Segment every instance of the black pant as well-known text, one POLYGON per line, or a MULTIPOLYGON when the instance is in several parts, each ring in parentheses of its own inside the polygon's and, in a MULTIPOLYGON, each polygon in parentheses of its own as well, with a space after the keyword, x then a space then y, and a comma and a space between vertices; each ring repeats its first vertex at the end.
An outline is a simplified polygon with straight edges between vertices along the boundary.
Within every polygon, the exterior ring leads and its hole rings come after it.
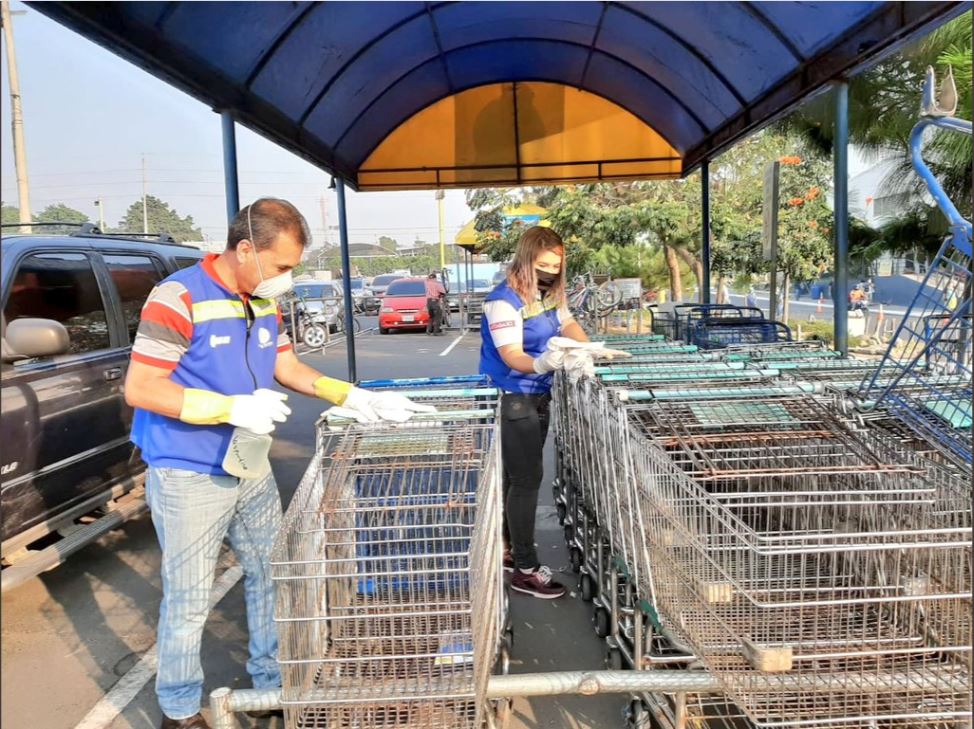
POLYGON ((441 304, 439 299, 429 298, 426 305, 429 316, 429 320, 427 326, 427 333, 441 333, 442 317, 443 316, 441 304))
POLYGON ((549 425, 551 396, 547 394, 531 395, 504 393, 501 402, 501 435, 503 470, 504 536, 505 543, 510 545, 516 567, 527 570, 540 566, 534 542, 536 513, 539 490, 543 476, 543 449, 549 425))

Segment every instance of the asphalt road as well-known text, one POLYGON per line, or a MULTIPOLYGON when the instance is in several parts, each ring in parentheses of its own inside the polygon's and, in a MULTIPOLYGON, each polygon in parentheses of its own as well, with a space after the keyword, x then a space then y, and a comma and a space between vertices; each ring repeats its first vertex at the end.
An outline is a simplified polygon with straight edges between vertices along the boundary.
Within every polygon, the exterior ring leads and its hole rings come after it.
MULTIPOLYGON (((156 623, 161 593, 158 544, 147 513, 73 555, 68 562, 2 597, 0 724, 13 729, 152 729, 159 726, 161 716, 154 695, 153 655, 156 623)), ((573 594, 557 601, 543 601, 514 594, 511 608, 516 632, 511 672, 601 668, 603 647, 591 628, 589 607, 573 594)), ((446 356, 439 356, 457 338, 454 332, 435 339, 419 333, 364 334, 358 342, 358 378, 410 377, 475 373, 480 335, 468 333, 446 356)), ((206 694, 216 687, 249 688, 246 671, 247 637, 242 585, 238 580, 215 606, 207 623, 203 645, 206 694)), ((515 702, 512 729, 601 728, 621 727, 624 696, 520 699, 515 702)), ((292 417, 277 432, 271 456, 285 509, 313 452, 313 425, 322 408, 314 399, 291 396, 292 417)), ((553 473, 549 439, 539 519, 538 541, 543 557, 573 591, 577 580, 567 568, 567 555, 547 485, 553 473)), ((308 362, 331 376, 346 376, 345 344, 337 341, 323 354, 305 354, 308 362)), ((254 721, 240 715, 240 727, 283 727, 281 720, 254 721)), ((231 553, 226 549, 218 573, 235 564, 231 553)), ((364 329, 372 323, 363 318, 364 329)))

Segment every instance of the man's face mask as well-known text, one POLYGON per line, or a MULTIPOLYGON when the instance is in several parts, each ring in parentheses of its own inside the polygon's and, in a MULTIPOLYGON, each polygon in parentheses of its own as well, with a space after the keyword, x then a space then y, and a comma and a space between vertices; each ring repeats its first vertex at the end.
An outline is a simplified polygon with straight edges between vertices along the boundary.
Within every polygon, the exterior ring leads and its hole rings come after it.
POLYGON ((248 230, 253 254, 260 279, 260 281, 252 292, 253 297, 261 298, 274 299, 290 291, 293 287, 292 272, 288 271, 279 275, 269 278, 264 277, 257 248, 254 242, 250 216, 250 206, 248 206, 248 230))

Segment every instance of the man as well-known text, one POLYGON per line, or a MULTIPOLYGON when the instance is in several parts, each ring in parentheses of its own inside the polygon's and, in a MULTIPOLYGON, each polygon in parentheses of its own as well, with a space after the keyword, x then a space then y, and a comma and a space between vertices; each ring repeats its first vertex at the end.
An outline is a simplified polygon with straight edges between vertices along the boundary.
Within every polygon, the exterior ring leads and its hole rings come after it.
POLYGON ((427 335, 434 335, 438 336, 442 335, 441 327, 443 314, 442 301, 446 295, 446 291, 442 284, 437 281, 435 273, 430 273, 425 283, 427 312, 429 313, 429 319, 426 331, 427 335))
POLYGON ((200 647, 217 557, 226 535, 244 571, 250 657, 246 667, 256 689, 279 688, 282 679, 276 662, 277 638, 273 620, 274 590, 269 567, 270 552, 282 518, 281 498, 265 455, 256 465, 264 475, 253 479, 234 476, 226 469, 237 470, 238 445, 264 438, 291 413, 284 402, 286 396, 268 389, 276 382, 289 389, 339 405, 363 420, 375 421, 393 411, 412 413, 423 409, 399 395, 371 393, 325 376, 298 360, 283 328, 281 312, 274 299, 291 289, 291 273, 310 238, 306 220, 285 200, 262 198, 238 213, 230 225, 226 250, 165 279, 151 293, 143 309, 125 387, 126 401, 135 408, 132 436, 148 465, 146 496, 162 551, 163 598, 160 608, 156 689, 165 729, 209 729, 199 712, 203 682, 200 647))

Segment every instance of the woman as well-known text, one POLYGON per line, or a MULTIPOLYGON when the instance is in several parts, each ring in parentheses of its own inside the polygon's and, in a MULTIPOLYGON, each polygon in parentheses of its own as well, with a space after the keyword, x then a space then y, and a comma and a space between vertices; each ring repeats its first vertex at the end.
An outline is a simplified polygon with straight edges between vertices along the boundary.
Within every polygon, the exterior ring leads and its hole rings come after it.
POLYGON ((503 392, 501 403, 501 435, 504 470, 504 509, 505 569, 512 571, 511 589, 544 599, 555 599, 565 594, 566 588, 552 579, 550 568, 540 564, 534 542, 536 506, 543 474, 542 455, 549 423, 550 393, 554 371, 564 364, 564 352, 548 346, 550 339, 559 335, 586 342, 588 337, 568 310, 565 293, 565 250, 561 238, 549 228, 532 227, 522 235, 506 279, 486 297, 481 327, 482 337, 480 372, 489 376, 503 392))

